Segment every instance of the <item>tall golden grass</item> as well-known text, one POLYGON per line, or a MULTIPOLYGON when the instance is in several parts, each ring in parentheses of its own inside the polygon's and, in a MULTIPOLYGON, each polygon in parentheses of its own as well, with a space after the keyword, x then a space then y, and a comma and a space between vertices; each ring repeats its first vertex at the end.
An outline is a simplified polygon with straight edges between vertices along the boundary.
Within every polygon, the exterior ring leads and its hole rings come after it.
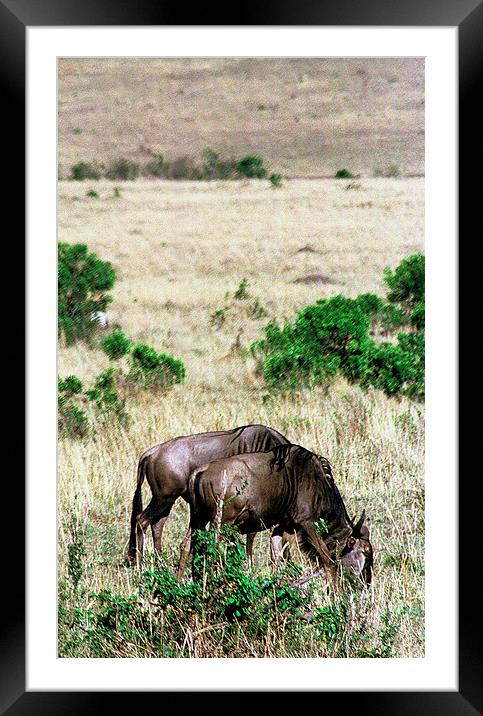
MULTIPOLYGON (((89 184, 59 184, 59 241, 84 242, 103 259, 112 261, 118 274, 109 315, 110 325, 119 324, 127 335, 184 360, 188 380, 165 394, 140 393, 126 404, 133 421, 126 428, 109 422, 84 441, 62 439, 59 443, 58 519, 59 531, 59 580, 70 604, 87 605, 91 594, 107 588, 129 596, 135 588, 135 573, 122 565, 127 541, 137 459, 145 448, 175 436, 259 422, 275 427, 293 441, 329 458, 350 515, 366 509, 375 553, 374 585, 362 608, 354 610, 354 633, 365 628, 372 641, 380 640, 387 609, 399 614, 391 655, 401 657, 424 656, 424 406, 388 397, 377 391, 364 392, 339 380, 326 392, 319 388, 289 396, 269 396, 253 365, 239 354, 237 339, 245 346, 260 336, 268 320, 291 320, 299 309, 316 299, 340 293, 351 296, 368 291, 384 294, 383 270, 423 247, 423 182, 416 179, 370 179, 349 190, 347 181, 292 181, 275 190, 266 182, 142 182, 121 185, 121 198, 114 197, 112 182, 96 183, 99 199, 86 197, 89 184), (73 518, 85 528, 84 572, 76 594, 69 590, 68 553, 73 518), (248 282, 248 298, 238 301, 233 295, 244 277, 248 282), (295 284, 294 279, 312 274, 324 276, 321 283, 295 284), (227 308, 221 326, 209 320, 216 310, 227 308), (257 319, 249 308, 257 300, 267 315, 257 319)), ((109 362, 101 350, 80 343, 59 349, 59 375, 75 374, 88 384, 109 362)), ((187 522, 187 506, 181 502, 176 504, 164 533, 164 558, 174 567, 187 522)), ((281 630, 261 656, 324 656, 329 652, 315 641, 294 655, 287 630, 281 630)), ((195 653, 185 644, 179 655, 215 656, 217 647, 207 634, 195 653)), ((266 535, 255 542, 256 561, 269 570, 266 535)), ((119 649, 118 656, 157 656, 146 643, 142 649, 119 649)), ((243 640, 235 656, 251 656, 243 640)), ((348 651, 357 657, 357 644, 348 651)))

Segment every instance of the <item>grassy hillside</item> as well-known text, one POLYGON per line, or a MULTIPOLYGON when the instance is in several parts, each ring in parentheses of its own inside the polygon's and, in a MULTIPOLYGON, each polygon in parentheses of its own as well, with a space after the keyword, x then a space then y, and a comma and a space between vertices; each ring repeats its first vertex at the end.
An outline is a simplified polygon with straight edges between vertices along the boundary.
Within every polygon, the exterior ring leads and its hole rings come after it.
MULTIPOLYGON (((392 399, 374 390, 365 394, 339 380, 327 394, 315 389, 289 398, 265 398, 266 389, 250 363, 237 350, 260 336, 268 320, 292 319, 299 309, 318 298, 340 293, 351 296, 367 291, 383 294, 383 267, 395 267, 403 257, 423 249, 423 181, 419 179, 361 179, 358 183, 334 180, 290 181, 277 190, 265 182, 142 182, 119 184, 119 197, 110 181, 59 184, 59 241, 82 242, 116 267, 118 277, 109 314, 111 325, 119 323, 127 335, 183 359, 187 369, 187 381, 166 394, 141 394, 126 405, 133 420, 128 427, 109 425, 84 441, 60 440, 59 448, 59 571, 62 612, 58 648, 62 656, 386 656, 409 657, 424 656, 424 408, 407 400, 392 399), (130 511, 138 455, 147 447, 176 435, 234 427, 251 422, 265 422, 286 434, 291 440, 329 458, 350 515, 367 508, 375 557, 374 587, 363 600, 355 593, 346 604, 346 630, 327 643, 308 628, 296 642, 284 618, 261 640, 244 632, 241 625, 237 638, 227 643, 216 630, 200 631, 200 625, 185 626, 180 636, 165 633, 162 651, 150 639, 91 642, 87 637, 86 624, 73 628, 74 608, 93 609, 93 594, 107 589, 126 598, 137 591, 137 573, 122 566, 128 536, 130 511), (73 520, 83 532, 82 575, 76 592, 68 570, 73 520), (248 299, 239 302, 232 297, 243 278, 247 280, 248 299), (99 198, 85 195, 94 186, 99 198), (296 280, 318 275, 317 282, 296 280)), ((75 374, 88 383, 109 363, 101 351, 81 343, 59 350, 59 375, 75 374)), ((173 569, 187 521, 186 505, 177 504, 165 531, 164 560, 173 569)), ((256 562, 269 574, 267 538, 256 541, 256 562)), ((321 578, 313 598, 319 606, 330 603, 321 578)), ((161 616, 154 608, 150 617, 157 625, 161 616)))
POLYGON ((262 59, 64 59, 59 61, 59 162, 61 175, 68 176, 75 162, 99 160, 105 163, 122 155, 144 164, 154 155, 161 153, 169 160, 184 156, 198 159, 204 149, 211 148, 230 158, 254 153, 261 155, 270 169, 291 176, 332 175, 342 167, 368 176, 395 166, 405 175, 424 173, 424 60, 416 58, 262 59))

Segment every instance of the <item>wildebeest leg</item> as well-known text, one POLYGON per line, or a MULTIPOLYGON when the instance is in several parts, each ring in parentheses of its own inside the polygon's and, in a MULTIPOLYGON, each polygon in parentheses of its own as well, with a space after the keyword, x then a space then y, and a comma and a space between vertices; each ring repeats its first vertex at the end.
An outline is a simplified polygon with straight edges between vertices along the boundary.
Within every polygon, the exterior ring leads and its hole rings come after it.
POLYGON ((147 507, 137 516, 136 521, 137 551, 137 557, 138 563, 142 562, 144 553, 145 533, 148 527, 151 525, 156 548, 156 540, 155 534, 159 522, 163 521, 159 535, 156 535, 159 539, 158 543, 160 548, 160 542, 162 529, 167 518, 174 503, 174 499, 167 500, 160 502, 153 498, 147 507))
POLYGON ((187 560, 191 550, 192 532, 192 521, 190 517, 190 524, 181 546, 180 556, 177 577, 180 581, 183 575, 187 560))
POLYGON ((167 519, 168 519, 169 511, 168 514, 163 517, 156 522, 152 523, 151 528, 153 541, 155 553, 159 556, 161 553, 161 539, 163 530, 167 519))
POLYGON ((284 532, 282 538, 282 544, 281 551, 283 559, 290 559, 290 551, 295 541, 295 535, 291 533, 284 532))
POLYGON ((337 572, 329 552, 322 538, 320 538, 315 529, 313 522, 307 522, 300 524, 300 528, 307 540, 309 544, 314 550, 318 557, 326 573, 336 585, 337 572))
POLYGON ((283 528, 276 526, 272 531, 270 538, 270 555, 271 559, 275 566, 277 566, 282 556, 282 546, 283 528))

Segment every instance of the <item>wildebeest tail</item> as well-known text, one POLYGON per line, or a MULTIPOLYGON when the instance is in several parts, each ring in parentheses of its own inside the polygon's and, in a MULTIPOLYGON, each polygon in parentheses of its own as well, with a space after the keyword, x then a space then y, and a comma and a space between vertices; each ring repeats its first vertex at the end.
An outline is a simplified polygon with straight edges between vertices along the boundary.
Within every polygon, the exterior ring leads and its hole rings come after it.
POLYGON ((128 556, 131 560, 135 560, 137 547, 136 540, 136 531, 137 517, 142 511, 142 484, 145 478, 146 472, 146 457, 142 456, 138 462, 137 473, 137 484, 133 499, 132 506, 131 523, 128 556))

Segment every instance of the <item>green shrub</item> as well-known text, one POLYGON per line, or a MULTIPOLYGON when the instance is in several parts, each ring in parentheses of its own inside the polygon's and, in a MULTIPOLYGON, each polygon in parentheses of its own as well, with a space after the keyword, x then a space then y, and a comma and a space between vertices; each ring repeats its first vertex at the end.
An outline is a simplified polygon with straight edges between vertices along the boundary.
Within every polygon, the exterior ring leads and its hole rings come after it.
POLYGON ((218 153, 210 149, 206 149, 203 153, 204 162, 201 168, 202 176, 203 179, 216 179, 227 180, 236 178, 237 172, 237 168, 236 161, 232 159, 221 159, 218 153))
POLYGON ((86 245, 58 243, 58 327, 59 335, 63 337, 67 344, 71 344, 77 339, 91 337, 96 328, 96 324, 91 315, 98 311, 104 311, 112 299, 106 292, 113 287, 116 277, 115 271, 110 262, 102 261, 93 253, 89 253, 86 245))
POLYGON ((373 345, 368 366, 361 382, 363 386, 371 386, 382 390, 389 395, 401 394, 420 399, 424 399, 424 336, 420 334, 414 334, 400 333, 398 337, 398 344, 384 343, 373 345))
POLYGON ((102 166, 96 163, 86 162, 79 162, 71 167, 71 171, 70 180, 83 181, 87 179, 93 179, 98 180, 102 175, 102 166))
POLYGON ((60 436, 65 437, 81 438, 86 436, 89 428, 87 416, 78 403, 77 398, 82 394, 83 388, 82 382, 76 376, 70 376, 63 380, 58 378, 58 430, 60 436))
POLYGON ((423 331, 425 327, 425 301, 421 301, 416 304, 411 312, 410 317, 410 321, 411 325, 415 327, 419 331, 423 331))
POLYGON ((146 389, 158 388, 165 389, 177 383, 181 383, 185 379, 186 373, 184 365, 182 361, 164 353, 157 353, 156 350, 144 344, 137 344, 132 350, 130 355, 131 363, 128 379, 139 384, 146 389))
POLYGON ((401 175, 400 167, 399 169, 398 165, 393 164, 384 169, 376 168, 373 173, 373 176, 376 177, 395 178, 401 175))
POLYGON ((121 373, 113 368, 109 368, 101 373, 95 380, 94 387, 86 391, 85 394, 95 405, 98 415, 104 418, 108 418, 116 417, 121 423, 126 424, 129 422, 129 417, 125 409, 125 401, 120 397, 118 387, 118 381, 121 373))
POLYGON ((257 156, 247 156, 244 157, 236 163, 236 169, 240 176, 251 178, 265 178, 267 175, 267 170, 263 165, 263 159, 257 156))
POLYGON ((405 395, 418 400, 424 399, 424 258, 419 255, 404 260, 393 272, 386 270, 385 275, 390 290, 387 303, 375 294, 362 294, 353 300, 340 295, 318 301, 299 312, 293 324, 287 323, 281 328, 272 322, 265 329, 265 338, 250 345, 250 352, 259 361, 264 378, 271 388, 277 390, 296 389, 303 386, 310 387, 316 383, 327 386, 339 374, 352 383, 359 382, 364 389, 370 386, 383 390, 387 395, 405 395), (410 327, 415 330, 397 333, 397 343, 377 342, 371 338, 381 330, 392 335, 402 327, 410 327))
POLYGON ((114 180, 114 179, 125 180, 134 180, 139 176, 140 170, 139 164, 132 160, 125 158, 120 158, 113 161, 105 173, 106 178, 114 180))
POLYGON ((337 170, 335 174, 335 178, 340 179, 349 179, 353 178, 353 174, 348 170, 346 168, 342 168, 342 169, 337 170))
POLYGON ((277 188, 281 186, 282 184, 282 175, 277 173, 273 173, 269 175, 269 180, 272 186, 277 188))
POLYGON ((117 360, 128 354, 132 345, 132 341, 124 335, 121 329, 115 329, 112 333, 103 340, 101 344, 102 349, 111 360, 117 360))
POLYGON ((168 166, 162 154, 160 154, 148 162, 145 166, 143 170, 143 174, 157 177, 166 176, 168 168, 168 166))
POLYGON ((94 190, 90 190, 86 192, 86 196, 90 198, 99 198, 99 193, 94 190))
POLYGON ((202 171, 194 162, 191 158, 187 156, 177 158, 166 165, 166 178, 178 180, 185 179, 194 180, 202 178, 202 171))
POLYGON ((322 300, 303 309, 298 315, 293 326, 286 324, 282 330, 272 323, 265 330, 265 339, 252 345, 252 353, 263 359, 263 374, 268 383, 277 388, 294 388, 301 384, 309 386, 314 382, 327 383, 339 372, 352 382, 360 379, 367 367, 369 350, 371 342, 368 336, 369 318, 363 307, 358 304, 357 300, 349 299, 339 295, 327 300, 322 300))
POLYGON ((392 272, 388 267, 384 271, 384 278, 389 290, 387 297, 388 301, 398 305, 409 315, 418 305, 424 302, 425 288, 425 258, 423 254, 419 253, 403 259, 396 269, 392 272))

